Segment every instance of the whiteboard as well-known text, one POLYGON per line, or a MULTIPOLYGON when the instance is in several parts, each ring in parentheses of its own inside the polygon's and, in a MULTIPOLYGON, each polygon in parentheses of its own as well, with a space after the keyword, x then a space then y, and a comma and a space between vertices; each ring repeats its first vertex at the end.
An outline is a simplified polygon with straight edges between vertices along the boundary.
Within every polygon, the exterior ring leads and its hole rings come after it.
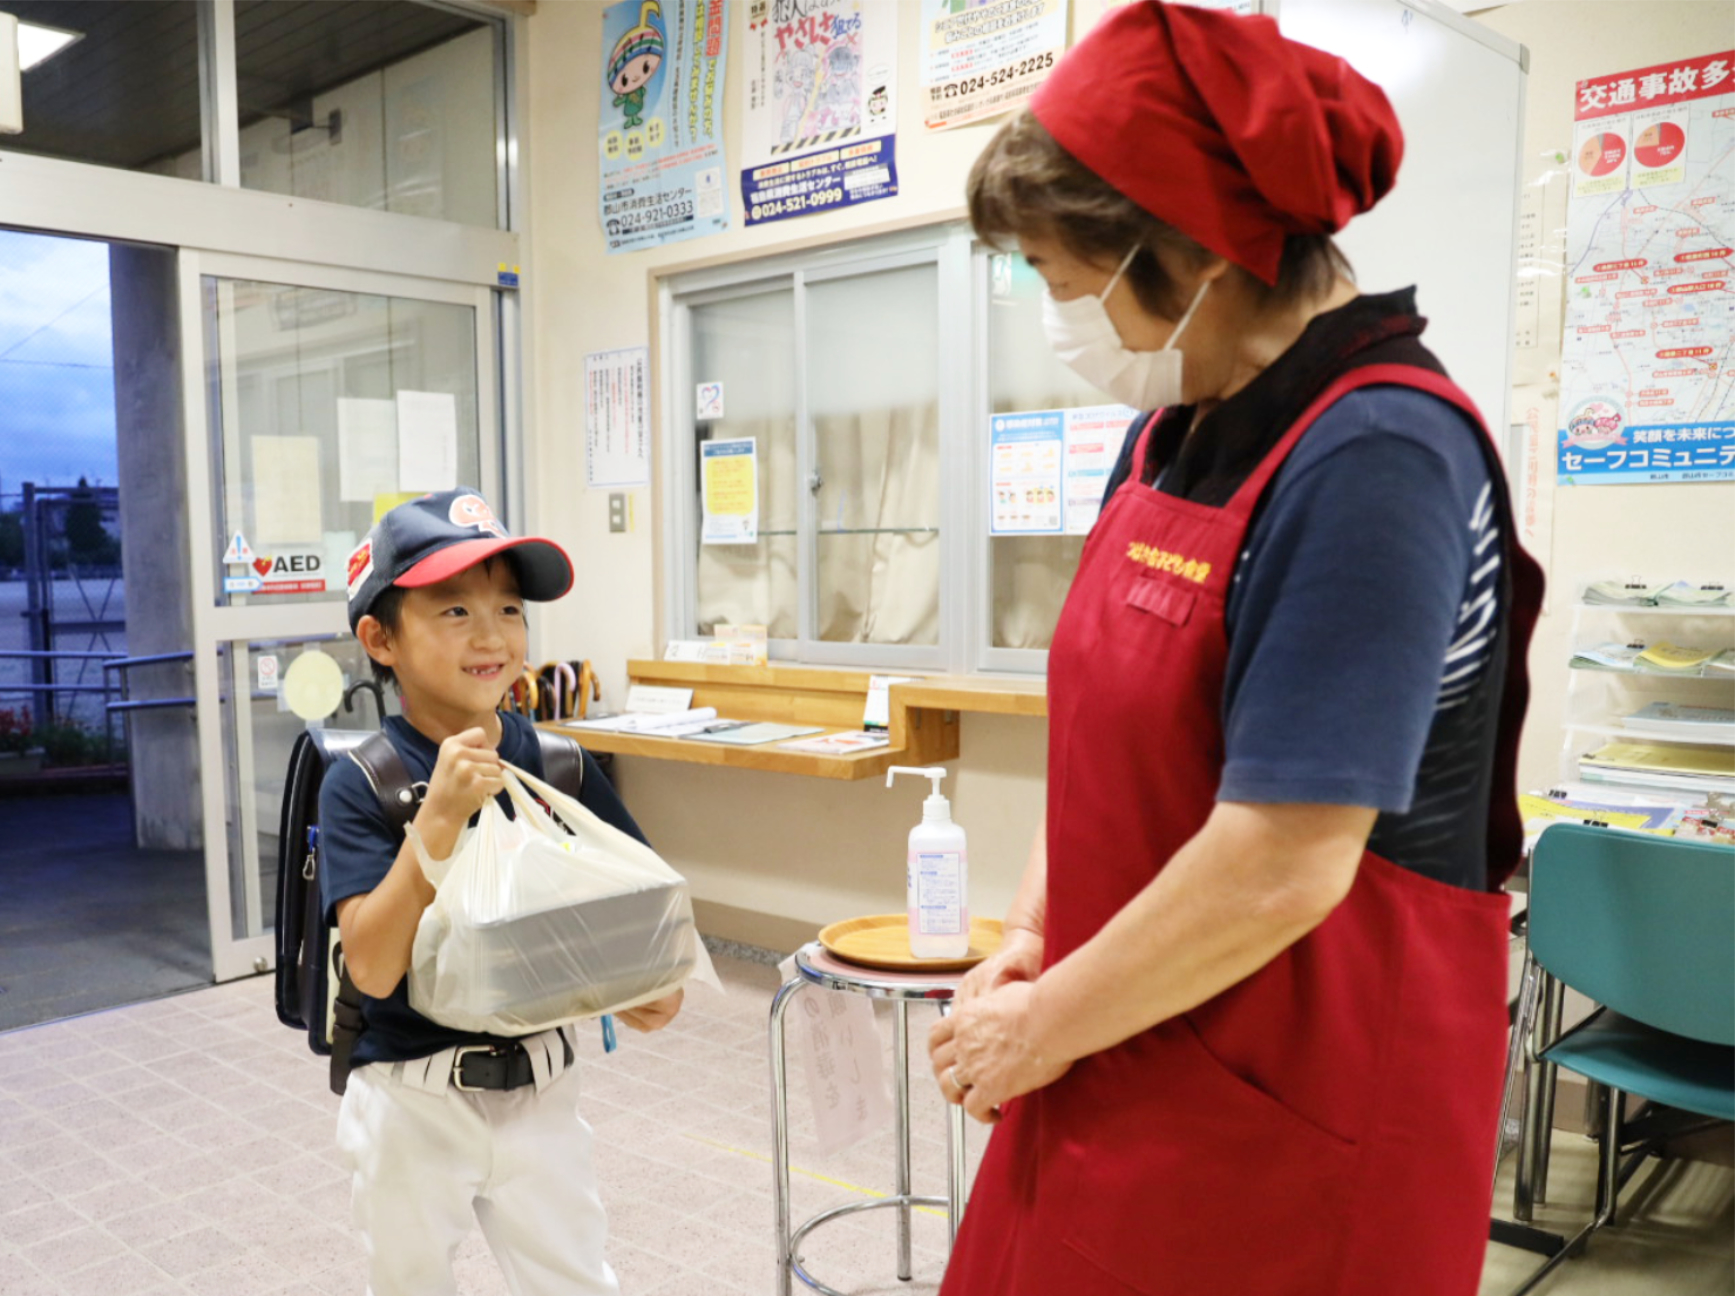
POLYGON ((1423 339, 1478 406, 1498 445, 1505 442, 1513 346, 1522 129, 1527 60, 1523 47, 1432 0, 1263 0, 1286 36, 1338 55, 1387 92, 1405 134, 1405 153, 1394 190, 1372 211, 1354 220, 1337 237, 1364 291, 1381 292, 1416 284, 1419 312, 1430 320, 1423 339))

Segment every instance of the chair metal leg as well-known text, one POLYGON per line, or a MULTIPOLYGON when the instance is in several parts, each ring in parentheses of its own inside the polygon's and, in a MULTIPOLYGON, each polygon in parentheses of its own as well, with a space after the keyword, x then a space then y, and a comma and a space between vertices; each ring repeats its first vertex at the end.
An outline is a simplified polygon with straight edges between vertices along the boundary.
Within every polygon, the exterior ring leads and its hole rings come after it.
POLYGON ((1524 1138, 1523 1105, 1524 1080, 1528 1070, 1527 1045, 1534 1026, 1540 994, 1541 968, 1527 954, 1524 965, 1516 1010, 1510 1032, 1509 1045, 1499 1123, 1496 1135, 1495 1173, 1498 1178, 1499 1164, 1507 1150, 1507 1139, 1514 1118, 1518 1121, 1517 1138, 1520 1148, 1524 1138))
POLYGON ((896 1094, 896 1133, 897 1169, 896 1192, 901 1201, 896 1209, 898 1233, 898 1277, 902 1282, 912 1279, 911 1198, 911 1144, 910 1085, 908 1067, 908 1002, 902 999, 893 1001, 893 1065, 896 1094))
POLYGON ((790 1210, 790 1176, 785 1018, 789 1006, 806 983, 797 978, 783 984, 772 1002, 769 1020, 770 1061, 772 1086, 773 1168, 777 1253, 777 1296, 792 1296, 792 1248, 790 1210))
POLYGON ((1617 1214, 1618 1196, 1623 1176, 1621 1154, 1624 1117, 1624 1093, 1612 1087, 1605 1087, 1602 1108, 1601 1152, 1595 1228, 1614 1224, 1617 1214))
POLYGON ((1621 1158, 1624 1094, 1619 1090, 1605 1089, 1601 1122, 1603 1129, 1600 1151, 1595 1216, 1554 1255, 1513 1292, 1511 1296, 1526 1296, 1566 1260, 1581 1254, 1593 1233, 1616 1222, 1619 1189, 1644 1158, 1641 1153, 1623 1170, 1621 1158))
MULTIPOLYGON (((1550 1045, 1561 1036, 1565 989, 1564 983, 1551 976, 1548 980, 1543 1012, 1543 1040, 1550 1045)), ((1538 1070, 1542 1104, 1542 1130, 1547 1131, 1553 1128, 1558 1072, 1556 1064, 1544 1060, 1538 1070)), ((1548 1175, 1551 1141, 1545 1136, 1538 1145, 1538 1155, 1535 1166, 1535 1202, 1545 1204, 1548 1199, 1548 1175)))
MULTIPOLYGON (((967 1172, 966 1155, 966 1117, 962 1106, 948 1104, 947 1144, 948 1158, 947 1202, 948 1206, 948 1256, 955 1245, 964 1209, 967 1172)), ((950 1013, 951 1003, 943 1000, 939 1009, 942 1017, 950 1013)))
POLYGON ((1533 1218, 1535 1206, 1546 1199, 1546 1172, 1553 1115, 1553 1099, 1557 1068, 1541 1057, 1543 1050, 1557 1038, 1564 986, 1544 971, 1541 975, 1541 1007, 1536 1016, 1536 1025, 1525 1045, 1528 1059, 1523 1127, 1524 1137, 1520 1147, 1514 1191, 1514 1218, 1528 1224, 1533 1218))

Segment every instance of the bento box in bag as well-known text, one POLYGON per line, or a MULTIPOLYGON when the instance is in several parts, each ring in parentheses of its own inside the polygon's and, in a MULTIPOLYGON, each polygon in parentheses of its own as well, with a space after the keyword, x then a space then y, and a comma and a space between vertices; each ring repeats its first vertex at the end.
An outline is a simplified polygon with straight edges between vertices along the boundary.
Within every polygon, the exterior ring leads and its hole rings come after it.
POLYGON ((433 1020, 460 1030, 515 1036, 651 1002, 695 979, 720 987, 693 920, 690 896, 684 879, 644 844, 603 822, 573 799, 521 770, 507 766, 507 784, 517 815, 510 819, 492 798, 446 862, 434 862, 416 845, 437 894, 420 919, 412 951, 409 981, 410 1006, 433 1020), (530 796, 531 790, 549 806, 552 818, 530 796))

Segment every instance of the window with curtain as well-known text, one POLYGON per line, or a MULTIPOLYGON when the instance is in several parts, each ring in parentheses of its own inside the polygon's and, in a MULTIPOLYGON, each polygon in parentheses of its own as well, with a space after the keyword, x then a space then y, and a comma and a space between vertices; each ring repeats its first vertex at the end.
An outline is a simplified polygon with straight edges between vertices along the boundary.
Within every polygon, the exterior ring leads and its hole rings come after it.
MULTIPOLYGON (((720 625, 765 625, 775 658, 881 669, 1040 671, 1084 542, 1082 534, 993 535, 990 501, 990 422, 997 414, 1101 408, 1105 400, 1052 357, 1040 325, 1041 280, 1019 257, 988 253, 962 227, 949 226, 684 274, 665 282, 660 297, 667 324, 663 378, 669 414, 665 625, 670 638, 710 637, 720 625), (749 441, 754 451, 757 530, 706 543, 703 463, 707 443, 749 441)), ((1099 418, 1103 453, 1117 451, 1125 422, 1099 418)))

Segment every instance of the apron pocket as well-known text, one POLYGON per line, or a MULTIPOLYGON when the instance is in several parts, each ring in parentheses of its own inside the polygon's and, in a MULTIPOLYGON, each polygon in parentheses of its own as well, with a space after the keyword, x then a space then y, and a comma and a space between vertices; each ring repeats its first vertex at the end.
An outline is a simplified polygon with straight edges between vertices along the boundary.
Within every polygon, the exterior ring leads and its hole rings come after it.
POLYGON ((1359 1158, 1356 1146, 1318 1128, 1218 1064, 1185 1021, 1175 1021, 1083 1063, 1061 1082, 1066 1093, 1055 1106, 1055 1210, 1058 1237, 1071 1251, 1133 1291, 1151 1296, 1250 1296, 1269 1293, 1322 1293, 1332 1291, 1350 1218, 1347 1207, 1359 1158))
POLYGON ((1184 626, 1190 617, 1199 594, 1198 588, 1183 588, 1152 577, 1136 580, 1126 596, 1127 606, 1155 615, 1176 626, 1184 626))

